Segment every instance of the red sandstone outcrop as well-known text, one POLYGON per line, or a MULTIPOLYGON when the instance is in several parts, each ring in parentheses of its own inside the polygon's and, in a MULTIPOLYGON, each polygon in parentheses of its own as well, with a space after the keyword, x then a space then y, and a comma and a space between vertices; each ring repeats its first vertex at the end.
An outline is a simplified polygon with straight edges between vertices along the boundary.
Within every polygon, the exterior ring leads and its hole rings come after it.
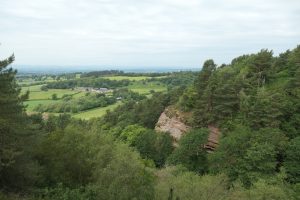
MULTIPOLYGON (((178 142, 182 136, 192 128, 186 123, 186 118, 190 117, 190 113, 184 113, 180 111, 179 111, 172 107, 167 107, 164 111, 160 116, 160 117, 156 125, 155 130, 158 132, 166 132, 170 134, 174 140, 174 146, 178 146, 178 142)), ((208 136, 208 140, 204 147, 208 152, 211 152, 215 150, 219 143, 220 136, 221 134, 218 128, 212 125, 209 125, 208 128, 210 131, 208 136)))

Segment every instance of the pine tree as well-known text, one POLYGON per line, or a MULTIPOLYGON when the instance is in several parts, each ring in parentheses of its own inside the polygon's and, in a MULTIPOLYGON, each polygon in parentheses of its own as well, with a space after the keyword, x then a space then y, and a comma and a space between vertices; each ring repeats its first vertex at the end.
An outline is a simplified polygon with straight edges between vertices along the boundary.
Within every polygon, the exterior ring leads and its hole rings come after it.
POLYGON ((31 137, 30 122, 24 111, 23 101, 28 97, 28 93, 24 95, 20 95, 20 88, 17 84, 16 79, 16 75, 17 71, 8 66, 14 61, 14 54, 7 59, 0 61, 0 188, 9 189, 14 189, 30 185, 28 181, 35 176, 30 171, 36 169, 32 164, 28 151, 28 146, 33 147, 33 141, 31 137))
POLYGON ((205 61, 203 65, 203 67, 198 77, 195 81, 195 87, 198 93, 201 97, 201 94, 203 94, 206 87, 208 83, 208 81, 213 72, 216 70, 216 65, 212 59, 208 59, 210 60, 205 61))
POLYGON ((251 75, 253 79, 254 85, 256 82, 257 87, 260 87, 264 85, 268 79, 269 78, 268 74, 271 69, 272 63, 273 53, 272 51, 264 50, 264 49, 254 56, 254 59, 251 65, 250 66, 251 75))
POLYGON ((17 85, 15 78, 16 72, 10 68, 6 68, 15 60, 13 55, 7 59, 0 62, 0 112, 0 131, 1 137, 0 144, 1 142, 0 149, 0 172, 6 167, 11 165, 14 161, 15 156, 18 154, 18 146, 14 142, 17 136, 14 130, 16 125, 15 121, 18 121, 22 119, 22 115, 23 107, 21 103, 21 99, 19 98, 20 90, 17 85))
POLYGON ((195 81, 194 85, 197 93, 196 98, 194 113, 194 122, 193 122, 196 127, 205 127, 209 122, 210 121, 213 102, 212 103, 216 82, 214 81, 210 81, 214 71, 216 70, 216 65, 212 59, 205 61, 205 62, 201 71, 198 77, 195 81))

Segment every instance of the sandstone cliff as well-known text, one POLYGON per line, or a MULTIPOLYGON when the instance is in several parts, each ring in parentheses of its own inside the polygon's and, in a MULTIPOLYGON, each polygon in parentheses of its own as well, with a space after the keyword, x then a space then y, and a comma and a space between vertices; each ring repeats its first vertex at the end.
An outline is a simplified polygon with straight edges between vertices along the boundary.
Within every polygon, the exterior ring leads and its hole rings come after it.
POLYGON ((172 107, 169 107, 165 109, 165 110, 160 116, 160 117, 156 125, 155 130, 159 132, 168 132, 173 137, 174 141, 174 143, 177 143, 178 141, 184 133, 186 133, 191 127, 186 124, 186 117, 188 114, 189 113, 184 113, 177 110, 172 107))
MULTIPOLYGON (((174 146, 177 146, 179 141, 182 136, 192 128, 191 126, 187 125, 187 119, 191 117, 191 113, 186 113, 179 111, 173 107, 172 106, 167 108, 166 108, 162 114, 160 116, 156 125, 155 130, 159 132, 166 132, 170 134, 174 140, 174 146)), ((209 125, 208 128, 210 132, 209 133, 208 140, 204 147, 208 152, 211 152, 215 150, 219 143, 220 134, 221 134, 218 128, 212 125, 209 125)))

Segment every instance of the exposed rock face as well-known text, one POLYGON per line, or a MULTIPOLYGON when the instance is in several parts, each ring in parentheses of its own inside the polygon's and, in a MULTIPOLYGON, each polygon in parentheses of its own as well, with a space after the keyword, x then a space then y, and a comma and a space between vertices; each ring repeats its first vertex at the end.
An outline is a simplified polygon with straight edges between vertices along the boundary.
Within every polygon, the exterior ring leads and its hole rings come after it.
POLYGON ((204 145, 204 148, 209 152, 211 152, 215 150, 219 144, 219 139, 221 134, 219 130, 220 129, 212 125, 209 125, 208 128, 210 130, 208 138, 208 140, 207 144, 204 145))
MULTIPOLYGON (((167 107, 164 111, 160 116, 160 117, 156 125, 155 130, 159 132, 166 132, 170 134, 173 137, 174 141, 173 145, 178 147, 178 142, 182 136, 183 135, 191 129, 192 127, 188 126, 186 122, 186 118, 188 118, 189 113, 184 113, 177 110, 172 107, 167 107)), ((209 131, 208 140, 204 147, 207 151, 208 152, 212 152, 216 149, 219 144, 219 139, 221 134, 218 128, 212 125, 208 126, 209 131)))
POLYGON ((165 110, 161 115, 156 125, 155 130, 159 132, 168 132, 174 139, 175 144, 176 144, 183 134, 187 132, 191 127, 185 124, 184 113, 181 112, 172 108, 173 107, 169 107, 165 109, 165 110))

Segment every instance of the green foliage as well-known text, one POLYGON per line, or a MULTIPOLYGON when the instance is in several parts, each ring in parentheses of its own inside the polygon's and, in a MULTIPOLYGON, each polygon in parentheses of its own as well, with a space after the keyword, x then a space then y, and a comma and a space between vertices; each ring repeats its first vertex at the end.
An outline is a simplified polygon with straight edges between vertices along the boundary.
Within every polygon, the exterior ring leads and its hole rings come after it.
POLYGON ((153 178, 151 174, 146 170, 139 158, 138 154, 134 153, 125 145, 119 144, 113 149, 112 154, 111 160, 102 170, 101 167, 103 164, 103 160, 98 160, 99 167, 94 172, 95 184, 90 186, 93 191, 97 193, 97 199, 149 199, 153 199, 154 193, 153 178))
POLYGON ((161 79, 150 79, 146 81, 158 81, 162 83, 167 85, 167 86, 172 88, 176 87, 187 86, 192 85, 197 75, 197 72, 186 72, 182 71, 184 72, 174 72, 168 76, 160 78, 161 79))
POLYGON ((250 120, 250 125, 255 129, 266 127, 269 127, 278 128, 280 124, 282 118, 281 118, 283 114, 282 112, 284 104, 284 96, 278 93, 273 93, 271 94, 267 92, 263 87, 262 89, 258 90, 258 94, 254 96, 250 104, 249 108, 247 108, 248 119, 250 120))
POLYGON ((35 148, 39 136, 37 136, 35 126, 29 118, 25 115, 24 110, 23 102, 28 96, 28 92, 20 96, 20 88, 16 82, 16 71, 7 67, 15 60, 13 55, 7 59, 0 62, 0 137, 0 189, 9 190, 18 190, 22 189, 24 190, 32 186, 37 179, 38 178, 39 168, 33 160, 31 151, 35 148))
POLYGON ((53 93, 55 94, 52 94, 52 98, 51 96, 52 100, 57 100, 58 98, 57 99, 57 94, 53 93))
POLYGON ((251 80, 254 85, 257 85, 257 87, 260 87, 264 85, 268 80, 269 76, 269 72, 271 69, 272 64, 273 60, 273 52, 266 49, 264 49, 260 51, 260 52, 253 56, 253 60, 249 68, 249 75, 251 80))
POLYGON ((63 96, 65 97, 61 101, 45 105, 39 104, 36 108, 35 106, 34 111, 43 112, 63 113, 67 112, 76 113, 82 111, 91 109, 97 107, 105 107, 109 105, 113 104, 116 102, 116 98, 112 97, 101 96, 93 94, 90 94, 85 96, 73 99, 72 98, 71 96, 63 96))
POLYGON ((88 183, 91 177, 92 173, 93 158, 95 157, 95 153, 98 149, 94 146, 96 141, 99 143, 101 141, 93 140, 92 141, 91 136, 82 134, 83 129, 79 131, 77 127, 69 127, 65 129, 53 132, 47 136, 46 140, 42 143, 41 147, 38 152, 38 157, 39 161, 45 170, 44 176, 48 186, 57 183, 62 183, 69 186, 83 185, 88 183), (88 145, 92 148, 87 149, 88 145))
POLYGON ((207 141, 208 134, 208 130, 206 129, 196 129, 191 131, 182 137, 179 143, 179 147, 175 149, 175 150, 170 156, 168 159, 168 163, 171 164, 181 164, 188 169, 192 171, 196 172, 200 174, 206 173, 208 169, 207 154, 205 148, 204 150, 204 145, 207 141))
POLYGON ((145 96, 139 94, 135 92, 131 91, 126 88, 121 88, 123 89, 118 89, 113 91, 113 96, 116 98, 120 98, 124 101, 125 100, 133 100, 138 101, 146 98, 145 97, 145 96))
POLYGON ((148 159, 152 159, 157 167, 163 167, 167 158, 171 154, 173 149, 172 144, 172 139, 170 135, 165 133, 155 133, 157 132, 151 130, 147 130, 138 136, 135 142, 135 146, 136 148, 140 153, 142 157, 148 159))
POLYGON ((217 199, 232 200, 252 200, 250 199, 272 200, 297 199, 296 193, 292 191, 292 189, 279 180, 277 181, 271 181, 260 179, 254 183, 252 187, 247 189, 240 185, 242 184, 236 183, 231 187, 225 174, 207 175, 200 176, 194 173, 181 170, 178 168, 173 167, 163 169, 157 172, 158 182, 155 188, 156 192, 155 199, 170 199, 174 200, 178 199, 183 200, 213 200, 217 199))
POLYGON ((273 175, 278 171, 278 167, 282 165, 281 160, 277 159, 283 156, 284 150, 287 144, 287 138, 277 129, 273 129, 269 128, 265 129, 261 129, 258 131, 251 131, 248 127, 238 126, 225 137, 221 139, 221 144, 215 153, 210 155, 210 161, 211 171, 218 172, 223 172, 227 174, 231 181, 236 180, 240 180, 245 186, 249 186, 256 181, 258 177, 268 177, 273 175))
POLYGON ((128 86, 130 81, 128 80, 112 80, 101 78, 92 78, 86 77, 88 78, 83 78, 70 80, 66 80, 53 82, 49 82, 46 87, 49 89, 66 89, 78 87, 84 87, 103 88, 114 88, 128 86))
POLYGON ((74 189, 67 187, 63 186, 63 184, 58 184, 58 185, 52 188, 48 188, 42 189, 36 196, 38 197, 35 199, 52 200, 84 200, 88 199, 91 200, 95 199, 93 194, 91 192, 84 188, 78 188, 74 189))
POLYGON ((139 125, 130 125, 126 127, 121 133, 120 138, 125 141, 129 143, 131 145, 135 145, 136 141, 139 136, 140 135, 147 131, 147 129, 139 125))
POLYGON ((156 192, 155 199, 159 200, 162 199, 170 199, 174 200, 178 199, 183 200, 204 200, 225 199, 228 193, 226 186, 226 177, 223 175, 213 176, 209 175, 199 176, 197 174, 190 172, 183 172, 173 167, 171 168, 162 169, 162 170, 158 172, 158 183, 155 188, 156 192), (170 195, 170 190, 172 190, 172 195, 170 195))
POLYGON ((292 191, 287 187, 285 185, 268 183, 268 182, 262 179, 261 179, 256 182, 255 182, 251 188, 247 189, 244 188, 238 185, 235 185, 234 189, 232 189, 230 194, 227 199, 234 200, 253 200, 251 199, 260 200, 283 200, 288 199, 292 200, 298 198, 295 198, 292 191))
POLYGON ((300 137, 298 136, 290 141, 288 147, 287 145, 286 153, 286 157, 284 162, 284 166, 287 172, 289 181, 295 183, 300 183, 300 137))
POLYGON ((43 168, 43 174, 44 180, 41 185, 50 186, 49 198, 59 199, 62 195, 66 199, 78 198, 79 199, 130 199, 134 198, 139 199, 152 199, 153 193, 153 180, 152 176, 145 168, 138 154, 132 151, 128 146, 114 142, 110 137, 87 132, 83 134, 84 130, 82 126, 77 125, 68 127, 63 130, 58 130, 49 134, 38 150, 37 157, 39 162, 43 168), (63 187, 57 187, 57 183, 61 183, 63 187))
MULTIPOLYGON (((198 77, 195 81, 194 88, 196 92, 195 98, 187 98, 194 96, 185 94, 180 98, 187 100, 188 105, 194 105, 193 116, 194 126, 199 127, 204 127, 211 124, 221 125, 229 120, 241 119, 243 124, 249 125, 254 129, 266 127, 280 128, 285 131, 287 135, 294 137, 298 129, 299 116, 295 113, 299 113, 299 95, 298 88, 300 77, 297 72, 299 60, 297 56, 299 53, 299 46, 297 48, 280 55, 279 57, 273 57, 272 51, 266 50, 262 50, 256 54, 242 56, 232 60, 231 65, 224 65, 216 69, 216 66, 212 60, 206 61, 198 77), (287 73, 290 69, 293 73, 287 73)), ((182 108, 186 107, 181 100, 182 108)))
MULTIPOLYGON (((97 122, 102 129, 102 130, 106 131, 109 129, 113 129, 117 127, 124 129, 127 125, 137 124, 141 125, 147 128, 153 129, 160 115, 163 111, 170 103, 170 98, 169 94, 158 93, 154 93, 152 98, 143 100, 139 102, 131 101, 127 102, 124 104, 117 107, 113 112, 109 112, 101 119, 97 122)), ((115 135, 119 135, 121 133, 115 133, 115 135)))
POLYGON ((189 89, 188 87, 180 97, 178 102, 179 108, 183 111, 191 111, 195 106, 196 96, 196 92, 193 87, 189 87, 189 89))
MULTIPOLYGON (((72 119, 70 115, 46 116, 41 114, 26 116, 23 103, 28 94, 21 95, 15 78, 16 72, 8 67, 14 60, 13 56, 6 60, 0 62, 0 181, 0 199, 70 200, 123 199, 222 199, 227 200, 242 199, 298 199, 300 192, 299 186, 300 106, 300 45, 297 48, 274 57, 272 51, 262 50, 256 54, 240 56, 227 65, 223 64, 218 69, 213 60, 207 60, 199 73, 190 72, 168 73, 166 77, 156 77, 162 74, 143 75, 148 77, 140 81, 121 80, 121 76, 112 80, 98 77, 111 74, 124 75, 124 72, 114 71, 95 72, 84 74, 82 78, 76 78, 76 74, 70 74, 47 76, 32 76, 28 82, 24 76, 19 79, 25 84, 31 85, 31 81, 36 80, 40 85, 31 86, 34 99, 57 99, 56 104, 40 106, 41 112, 74 112, 115 103, 118 96, 123 100, 114 112, 108 111, 102 118, 85 121, 72 119), (170 104, 192 114, 193 129, 182 137, 177 148, 173 149, 172 139, 168 133, 157 133, 153 130, 160 115, 170 104), (208 129, 194 129, 213 125, 221 130, 222 136, 219 145, 213 153, 208 154, 204 148, 208 138, 208 129), (75 99, 76 92, 62 89, 74 87, 115 88, 112 97, 101 94, 81 93, 75 99), (125 87, 149 93, 150 89, 164 89, 168 84, 168 91, 160 93, 153 92, 146 98, 125 88, 125 87), (41 84, 48 84, 42 87, 44 91, 40 90, 41 84), (166 159, 169 166, 165 167, 166 159), (39 98, 43 92, 43 98, 39 98), (20 195, 11 194, 16 192, 20 195)), ((136 74, 125 74, 129 77, 140 79, 136 74)))

